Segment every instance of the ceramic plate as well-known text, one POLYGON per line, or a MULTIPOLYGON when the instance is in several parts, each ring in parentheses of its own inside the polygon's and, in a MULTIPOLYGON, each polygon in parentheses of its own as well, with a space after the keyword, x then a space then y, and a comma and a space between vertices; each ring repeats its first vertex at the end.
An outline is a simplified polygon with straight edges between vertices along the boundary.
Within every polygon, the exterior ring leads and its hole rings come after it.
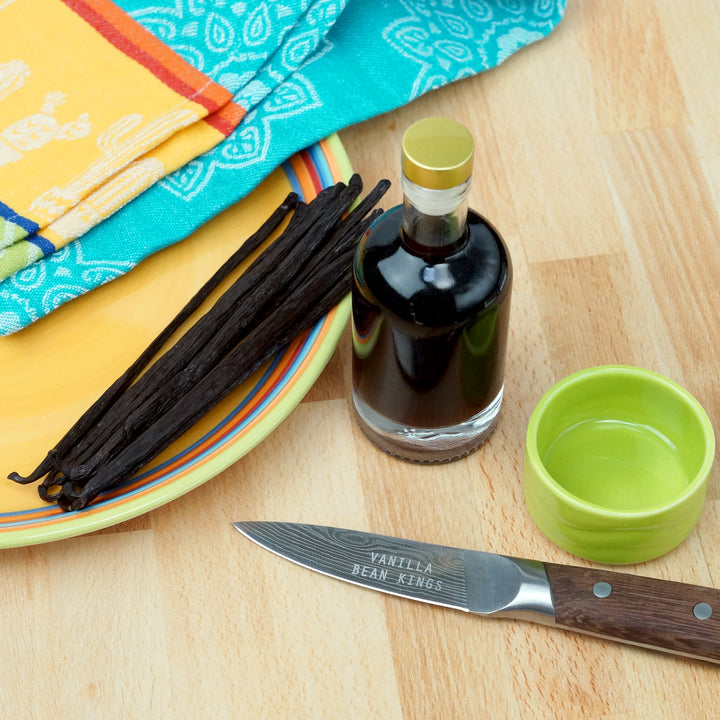
POLYGON ((83 511, 65 513, 39 499, 36 485, 20 486, 6 479, 9 472, 29 473, 90 404, 119 376, 222 262, 268 217, 291 189, 310 200, 324 186, 349 178, 350 165, 338 138, 334 136, 292 157, 243 201, 212 220, 186 240, 153 255, 124 276, 70 302, 20 332, 0 340, 0 547, 24 546, 66 538, 113 525, 163 505, 212 478, 261 442, 294 408, 314 383, 335 349, 349 316, 349 303, 347 299, 246 382, 127 485, 99 499, 83 511))

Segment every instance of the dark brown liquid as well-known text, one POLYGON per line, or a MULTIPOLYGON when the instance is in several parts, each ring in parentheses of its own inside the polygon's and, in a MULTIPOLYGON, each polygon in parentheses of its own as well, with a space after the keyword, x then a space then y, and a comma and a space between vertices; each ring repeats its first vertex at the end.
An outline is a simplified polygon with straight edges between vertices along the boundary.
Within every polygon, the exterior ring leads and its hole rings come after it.
POLYGON ((353 306, 354 343, 353 384, 355 395, 380 414, 403 425, 419 428, 440 428, 462 423, 484 410, 500 392, 503 382, 512 272, 509 256, 500 236, 483 218, 470 211, 466 235, 458 246, 442 253, 435 249, 428 253, 403 236, 401 206, 386 213, 368 232, 359 246, 354 269, 353 306))

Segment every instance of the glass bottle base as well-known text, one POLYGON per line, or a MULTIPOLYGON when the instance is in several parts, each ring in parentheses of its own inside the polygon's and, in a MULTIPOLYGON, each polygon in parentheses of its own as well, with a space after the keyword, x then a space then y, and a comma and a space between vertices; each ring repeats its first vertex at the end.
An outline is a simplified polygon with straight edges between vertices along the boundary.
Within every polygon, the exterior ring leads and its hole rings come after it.
POLYGON ((503 387, 485 409, 465 422, 450 426, 438 428, 425 428, 409 427, 396 422, 378 413, 369 406, 353 391, 353 400, 356 417, 359 425, 367 437, 382 450, 401 459, 419 463, 436 464, 453 461, 469 454, 481 446, 494 430, 499 418, 503 395, 503 387))

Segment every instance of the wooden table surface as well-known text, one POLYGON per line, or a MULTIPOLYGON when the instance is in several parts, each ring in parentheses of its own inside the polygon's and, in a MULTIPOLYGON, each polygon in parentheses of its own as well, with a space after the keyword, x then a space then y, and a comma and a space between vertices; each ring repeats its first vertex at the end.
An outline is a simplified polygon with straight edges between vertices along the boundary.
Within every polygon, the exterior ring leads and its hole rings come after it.
MULTIPOLYGON (((311 573, 258 548, 230 528, 237 519, 276 519, 335 525, 564 563, 587 565, 545 540, 525 510, 521 488, 524 432, 532 409, 547 387, 569 373, 595 364, 624 363, 657 370, 691 390, 720 428, 720 91, 720 7, 716 0, 569 0, 566 18, 555 33, 486 74, 440 89, 399 110, 343 131, 340 135, 354 167, 369 185, 386 176, 393 181, 392 205, 400 200, 397 161, 400 136, 412 121, 436 113, 464 121, 475 135, 477 152, 471 205, 498 225, 512 252, 515 274, 505 400, 500 426, 482 450, 448 466, 420 467, 395 460, 372 447, 353 423, 350 401, 351 340, 347 331, 326 369, 304 400, 268 439, 218 477, 170 504, 105 531, 44 545, 2 551, 0 585, 4 609, 0 645, 0 707, 7 718, 559 718, 716 718, 720 713, 719 668, 517 621, 489 620, 367 591, 311 573)), ((701 521, 681 547, 661 558, 622 571, 720 587, 720 477, 714 468, 701 521)))

